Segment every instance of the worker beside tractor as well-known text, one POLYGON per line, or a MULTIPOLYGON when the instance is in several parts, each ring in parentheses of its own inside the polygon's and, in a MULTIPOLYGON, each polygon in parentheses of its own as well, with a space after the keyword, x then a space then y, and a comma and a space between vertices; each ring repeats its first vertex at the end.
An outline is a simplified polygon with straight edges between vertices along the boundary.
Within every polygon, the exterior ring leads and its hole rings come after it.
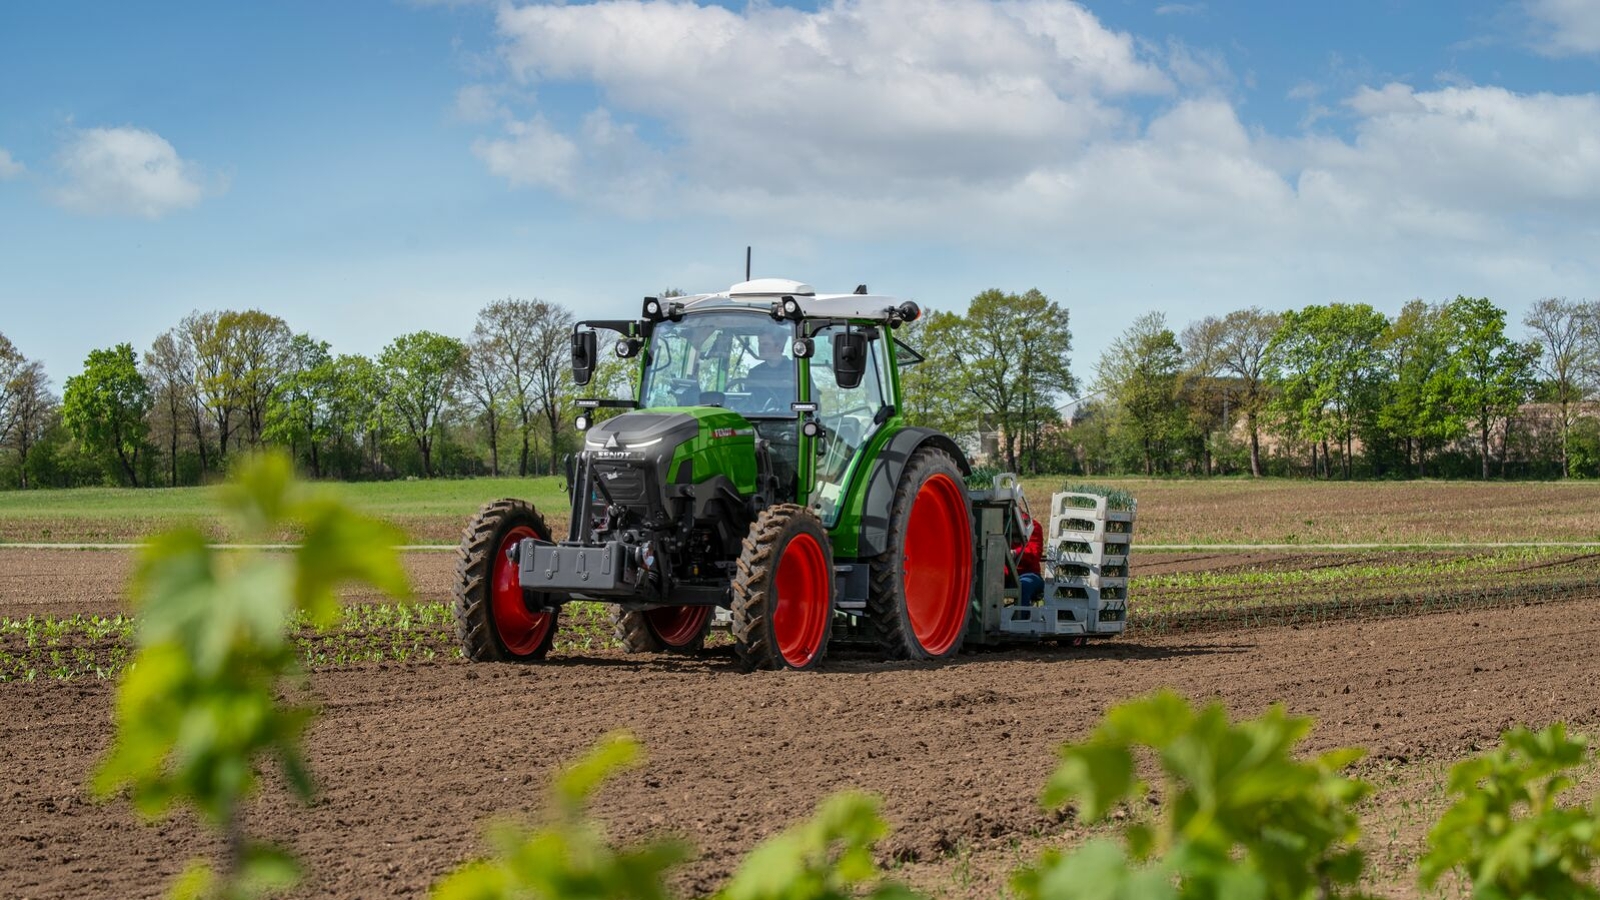
POLYGON ((625 650, 697 653, 714 624, 729 628, 738 660, 748 669, 809 669, 822 662, 831 641, 865 644, 894 659, 946 659, 969 644, 1041 638, 1069 639, 1120 633, 1124 625, 1126 550, 1133 512, 1119 519, 1108 571, 1102 571, 1107 509, 1058 515, 1063 494, 1053 498, 1048 547, 1013 475, 996 476, 973 489, 968 458, 949 436, 905 422, 899 368, 922 360, 893 333, 921 315, 916 303, 867 293, 823 294, 800 282, 759 278, 713 294, 645 299, 639 319, 580 321, 571 336, 574 379, 586 386, 598 362, 600 330, 619 335, 611 351, 635 363, 635 399, 580 399, 583 448, 569 463, 569 533, 559 541, 533 506, 515 499, 490 502, 469 523, 460 549, 454 611, 464 652, 472 660, 534 661, 549 653, 563 603, 577 599, 609 602, 625 650), (621 415, 595 423, 593 410, 620 407, 621 415))

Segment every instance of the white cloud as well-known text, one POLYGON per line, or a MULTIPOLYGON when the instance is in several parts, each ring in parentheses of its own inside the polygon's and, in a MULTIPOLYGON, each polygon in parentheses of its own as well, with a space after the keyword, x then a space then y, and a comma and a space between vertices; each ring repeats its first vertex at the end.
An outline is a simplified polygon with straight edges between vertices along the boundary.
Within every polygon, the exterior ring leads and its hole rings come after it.
MULTIPOLYGON (((753 3, 744 13, 661 0, 616 0, 589 5, 507 7, 499 15, 508 66, 522 81, 575 80, 598 83, 613 116, 640 115, 667 123, 679 144, 666 181, 715 182, 731 190, 787 185, 797 192, 853 185, 860 190, 890 182, 919 185, 934 179, 1012 181, 1097 134, 1124 129, 1128 118, 1105 99, 1173 91, 1173 81, 1137 50, 1130 36, 1109 31, 1080 6, 1055 0, 940 0, 840 0, 814 13, 753 3)), ((519 129, 541 131, 540 122, 523 122, 519 129)), ((511 133, 491 145, 515 142, 511 133)))
POLYGON ((501 9, 502 54, 519 88, 560 80, 593 85, 601 104, 576 118, 509 118, 474 145, 491 172, 510 182, 645 218, 684 213, 744 223, 784 223, 794 235, 947 240, 965 246, 1048 248, 1084 271, 1213 273, 1220 294, 1245 272, 1261 280, 1315 277, 1345 285, 1369 270, 1408 286, 1419 271, 1471 291, 1473 272, 1507 283, 1546 283, 1557 268, 1592 273, 1593 209, 1600 206, 1600 95, 1525 94, 1467 84, 1423 89, 1352 73, 1353 90, 1302 83, 1289 96, 1312 104, 1298 132, 1276 133, 1244 124, 1225 90, 1233 81, 1223 57, 1175 43, 1160 45, 1108 29, 1083 8, 1067 1, 835 0, 813 13, 755 3, 742 10, 654 0, 605 0, 596 4, 501 9), (1325 118, 1339 125, 1330 135, 1309 132, 1325 118))
POLYGON ((460 88, 456 94, 454 108, 456 116, 463 121, 479 124, 509 117, 510 113, 500 101, 500 91, 492 85, 474 84, 460 88))
POLYGON ((1534 24, 1534 45, 1540 52, 1553 56, 1567 56, 1600 53, 1600 4, 1592 0, 1526 0, 1524 7, 1534 24))
POLYGON ((0 147, 0 181, 7 180, 19 176, 25 171, 25 167, 19 162, 13 159, 6 149, 0 147))
POLYGON ((1422 93, 1406 85, 1390 84, 1378 90, 1364 89, 1346 102, 1361 115, 1354 143, 1318 142, 1310 145, 1306 166, 1336 173, 1339 180, 1376 199, 1404 198, 1432 209, 1495 217, 1588 215, 1600 202, 1600 95, 1517 94, 1498 87, 1448 87, 1422 93))
POLYGON ((494 174, 505 178, 514 185, 544 187, 566 192, 572 185, 573 172, 578 161, 579 151, 574 141, 552 129, 541 116, 529 121, 507 123, 507 137, 493 140, 481 139, 474 144, 473 150, 494 174))
POLYGON ((173 211, 194 207, 206 193, 196 164, 180 158, 171 144, 152 131, 126 126, 113 128, 94 128, 77 131, 58 155, 58 165, 65 182, 55 191, 55 199, 64 207, 79 212, 98 215, 127 215, 155 219, 173 211))

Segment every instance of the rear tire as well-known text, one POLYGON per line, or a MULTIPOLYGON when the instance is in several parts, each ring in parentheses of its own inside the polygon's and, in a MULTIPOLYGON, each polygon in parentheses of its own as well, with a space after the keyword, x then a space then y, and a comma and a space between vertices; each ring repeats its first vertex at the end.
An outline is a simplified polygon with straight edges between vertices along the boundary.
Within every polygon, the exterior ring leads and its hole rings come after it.
POLYGON ((737 658, 745 669, 812 669, 819 664, 826 652, 833 616, 834 580, 831 544, 822 523, 813 511, 795 504, 778 504, 762 510, 743 542, 732 587, 732 627, 737 658))
POLYGON ((454 617, 463 652, 468 660, 529 662, 543 659, 550 651, 557 628, 560 607, 550 604, 550 611, 544 611, 543 595, 525 593, 521 588, 516 564, 507 557, 507 550, 525 538, 550 543, 550 529, 532 505, 517 499, 504 499, 485 504, 466 526, 458 550, 458 576, 454 589, 454 617))
POLYGON ((665 652, 693 655, 702 650, 709 630, 712 608, 705 606, 674 606, 642 611, 627 611, 618 606, 613 606, 611 615, 617 639, 626 653, 642 653, 665 652))
POLYGON ((914 453, 903 470, 892 501, 887 550, 872 559, 867 612, 876 642, 889 659, 949 659, 962 648, 970 617, 974 548, 971 506, 956 460, 943 451, 925 446, 914 453))

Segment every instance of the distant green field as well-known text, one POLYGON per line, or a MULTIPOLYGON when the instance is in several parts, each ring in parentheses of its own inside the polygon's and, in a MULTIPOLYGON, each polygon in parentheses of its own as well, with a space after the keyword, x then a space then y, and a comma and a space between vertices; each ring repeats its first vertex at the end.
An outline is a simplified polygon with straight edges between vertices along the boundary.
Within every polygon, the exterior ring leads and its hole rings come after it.
MULTIPOLYGON (((1280 479, 1118 479, 1091 479, 1129 491, 1139 500, 1135 543, 1179 545, 1372 543, 1397 547, 1442 543, 1542 542, 1600 542, 1600 482, 1316 482, 1280 479)), ((209 521, 213 488, 84 490, 0 492, 0 542, 133 542, 184 520, 209 521)), ((519 497, 534 502, 560 534, 566 527, 568 502, 559 477, 329 484, 325 487, 361 509, 397 524, 418 544, 455 544, 463 523, 483 502, 503 497, 519 497)), ((1035 511, 1043 514, 1062 478, 1041 476, 1024 482, 1035 511)), ((209 529, 217 539, 229 538, 212 522, 209 529)))
MULTIPOLYGON (((227 537, 212 520, 214 487, 131 489, 97 488, 45 491, 0 491, 0 542, 133 542, 180 522, 201 521, 219 538, 227 537)), ((362 510, 400 524, 416 542, 454 541, 464 520, 485 501, 506 497, 525 498, 564 524, 568 505, 561 477, 346 483, 327 483, 324 488, 362 510)))

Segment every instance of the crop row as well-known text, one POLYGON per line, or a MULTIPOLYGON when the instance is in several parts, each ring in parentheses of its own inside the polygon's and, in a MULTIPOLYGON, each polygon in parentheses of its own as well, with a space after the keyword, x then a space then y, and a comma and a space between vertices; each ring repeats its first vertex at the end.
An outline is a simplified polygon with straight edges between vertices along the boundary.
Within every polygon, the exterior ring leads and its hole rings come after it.
MULTIPOLYGON (((1440 559, 1363 561, 1329 567, 1271 572, 1248 571, 1154 576, 1134 579, 1130 624, 1133 634, 1157 635, 1410 616, 1438 611, 1527 605, 1600 596, 1600 559, 1508 550, 1502 553, 1440 559)), ((356 605, 343 609, 340 622, 328 630, 296 629, 296 644, 304 667, 323 669, 378 662, 429 661, 460 658, 450 607, 443 602, 406 604, 356 605)), ((128 662, 136 620, 126 615, 0 618, 0 681, 115 677, 128 662)), ((558 654, 616 648, 607 607, 596 603, 573 603, 564 608, 555 646, 558 654)))

